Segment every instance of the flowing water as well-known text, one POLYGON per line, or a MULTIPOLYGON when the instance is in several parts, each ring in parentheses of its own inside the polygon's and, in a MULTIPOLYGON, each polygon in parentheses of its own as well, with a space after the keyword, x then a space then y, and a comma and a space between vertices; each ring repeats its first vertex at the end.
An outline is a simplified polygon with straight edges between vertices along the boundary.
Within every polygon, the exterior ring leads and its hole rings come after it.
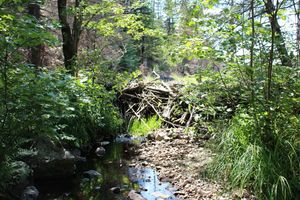
POLYGON ((45 180, 35 181, 35 185, 40 192, 39 199, 42 200, 66 199, 83 200, 87 199, 92 200, 123 200, 127 199, 128 192, 133 189, 140 192, 143 197, 148 200, 155 200, 160 199, 152 195, 155 192, 169 196, 168 200, 174 200, 176 199, 169 189, 169 183, 162 183, 158 180, 157 173, 154 169, 148 168, 139 169, 127 167, 126 163, 133 157, 130 152, 128 146, 133 140, 127 137, 120 137, 113 142, 106 146, 106 153, 104 157, 100 158, 94 155, 90 155, 85 163, 79 164, 76 175, 72 178, 60 180, 45 180), (83 178, 83 172, 89 170, 95 170, 101 174, 101 176, 91 179, 83 178), (117 188, 117 192, 112 192, 111 188, 117 188))

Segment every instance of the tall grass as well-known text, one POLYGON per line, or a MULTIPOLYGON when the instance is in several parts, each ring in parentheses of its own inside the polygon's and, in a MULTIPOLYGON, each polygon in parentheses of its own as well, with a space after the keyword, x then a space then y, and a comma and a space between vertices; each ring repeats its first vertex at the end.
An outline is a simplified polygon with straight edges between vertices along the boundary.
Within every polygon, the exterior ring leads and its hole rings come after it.
POLYGON ((134 119, 130 126, 129 131, 131 133, 137 136, 144 136, 148 133, 161 127, 162 123, 161 119, 159 119, 159 117, 155 115, 149 118, 143 118, 139 120, 138 119, 134 119))
POLYGON ((230 126, 222 135, 220 146, 220 153, 213 164, 211 174, 215 175, 217 174, 226 180, 232 188, 251 189, 259 199, 278 200, 295 199, 299 199, 300 185, 300 159, 299 155, 300 151, 300 139, 299 134, 300 126, 300 122, 299 118, 285 115, 285 120, 281 119, 275 120, 273 125, 274 145, 271 149, 264 142, 261 136, 264 133, 262 129, 257 128, 257 122, 254 118, 247 114, 239 114, 234 117, 230 126))

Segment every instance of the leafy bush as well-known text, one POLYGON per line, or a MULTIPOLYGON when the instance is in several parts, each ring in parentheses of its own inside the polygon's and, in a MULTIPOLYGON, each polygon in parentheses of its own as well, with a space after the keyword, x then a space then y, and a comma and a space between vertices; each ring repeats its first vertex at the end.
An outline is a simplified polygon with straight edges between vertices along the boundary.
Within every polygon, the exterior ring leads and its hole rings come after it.
MULTIPOLYGON (((22 68, 14 70, 10 70, 9 88, 8 95, 6 101, 2 95, 0 100, 8 102, 6 106, 1 106, 0 113, 6 113, 6 119, 1 129, 1 133, 0 137, 6 137, 7 134, 11 138, 33 138, 41 136, 48 136, 58 139, 65 139, 74 141, 78 145, 87 141, 98 134, 110 133, 116 133, 122 123, 119 117, 118 109, 112 104, 115 97, 115 92, 108 92, 103 86, 93 83, 89 80, 84 81, 84 77, 80 78, 75 78, 68 75, 63 71, 58 70, 54 71, 44 71, 36 73, 31 67, 23 66, 22 68)), ((2 138, 3 144, 11 140, 2 138)))

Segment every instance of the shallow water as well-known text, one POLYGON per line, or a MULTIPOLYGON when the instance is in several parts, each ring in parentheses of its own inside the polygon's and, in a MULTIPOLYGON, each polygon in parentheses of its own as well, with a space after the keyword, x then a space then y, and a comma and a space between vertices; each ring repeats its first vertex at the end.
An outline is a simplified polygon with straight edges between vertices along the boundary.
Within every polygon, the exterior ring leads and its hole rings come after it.
POLYGON ((167 200, 174 200, 176 199, 168 189, 169 187, 169 183, 160 183, 158 179, 156 171, 150 168, 139 169, 133 168, 128 168, 126 164, 132 157, 127 149, 130 142, 138 142, 139 140, 130 141, 129 137, 121 137, 116 139, 116 141, 106 146, 106 153, 104 157, 98 158, 94 155, 90 155, 87 162, 77 166, 78 168, 76 175, 72 178, 60 180, 45 180, 35 181, 34 184, 40 192, 39 200, 62 199, 66 199, 83 200, 87 199, 104 200, 123 200, 127 199, 127 195, 130 190, 134 189, 141 192, 141 195, 148 200, 158 200, 151 194, 154 192, 159 192, 170 196, 167 200), (83 172, 89 170, 96 170, 102 175, 91 180, 83 179, 83 172), (115 194, 109 190, 114 187, 119 187, 121 190, 120 194, 115 194))

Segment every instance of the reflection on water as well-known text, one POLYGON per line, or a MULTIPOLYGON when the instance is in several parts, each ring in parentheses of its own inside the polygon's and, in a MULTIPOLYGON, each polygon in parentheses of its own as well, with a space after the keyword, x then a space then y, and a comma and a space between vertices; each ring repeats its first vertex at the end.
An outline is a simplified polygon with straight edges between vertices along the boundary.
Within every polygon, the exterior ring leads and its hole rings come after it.
POLYGON ((163 183, 159 181, 157 176, 156 171, 150 168, 136 169, 138 168, 129 168, 130 177, 132 181, 138 183, 138 184, 141 189, 141 195, 148 200, 155 200, 160 199, 153 196, 154 192, 168 196, 167 200, 175 200, 178 199, 174 197, 173 193, 168 190, 171 184, 167 183, 163 183))
POLYGON ((127 147, 128 143, 120 142, 114 142, 107 146, 106 147, 106 155, 102 158, 98 158, 94 156, 89 157, 87 162, 78 166, 78 171, 75 177, 73 178, 63 180, 37 181, 34 183, 40 192, 39 200, 52 200, 56 199, 67 200, 125 200, 129 191, 133 189, 139 191, 141 187, 141 195, 148 200, 157 200, 151 193, 157 191, 170 196, 170 200, 175 200, 174 196, 167 189, 169 185, 168 183, 160 183, 157 177, 155 170, 149 168, 141 169, 130 168, 126 167, 126 162, 130 156, 128 152, 124 153, 124 147, 127 147), (95 170, 101 174, 101 176, 90 179, 83 178, 83 172, 89 170, 95 170), (114 194, 110 189, 116 187, 121 191, 114 192, 119 194, 114 194))

